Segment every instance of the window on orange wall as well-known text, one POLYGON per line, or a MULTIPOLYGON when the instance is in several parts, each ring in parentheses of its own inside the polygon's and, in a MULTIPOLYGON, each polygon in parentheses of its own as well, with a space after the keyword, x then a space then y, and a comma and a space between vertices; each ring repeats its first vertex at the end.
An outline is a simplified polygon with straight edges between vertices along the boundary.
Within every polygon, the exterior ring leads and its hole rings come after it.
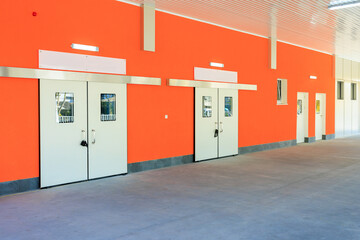
POLYGON ((277 79, 277 105, 287 105, 287 80, 285 79, 277 79))

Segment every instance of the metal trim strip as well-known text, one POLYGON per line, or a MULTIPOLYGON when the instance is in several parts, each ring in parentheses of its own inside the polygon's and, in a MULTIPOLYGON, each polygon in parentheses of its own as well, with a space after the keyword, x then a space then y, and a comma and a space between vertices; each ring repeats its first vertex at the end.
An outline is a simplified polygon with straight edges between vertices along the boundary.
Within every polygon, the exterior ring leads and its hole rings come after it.
POLYGON ((81 72, 61 71, 57 70, 35 69, 28 68, 8 67, 0 66, 0 77, 22 78, 39 79, 61 80, 68 81, 78 81, 101 82, 132 84, 150 85, 161 86, 161 78, 142 77, 134 76, 128 76, 108 74, 94 73, 81 72))
POLYGON ((167 81, 168 86, 187 87, 211 88, 220 88, 229 89, 248 90, 257 91, 257 85, 245 84, 222 83, 218 82, 197 81, 193 80, 192 80, 170 79, 168 79, 168 83, 167 81))

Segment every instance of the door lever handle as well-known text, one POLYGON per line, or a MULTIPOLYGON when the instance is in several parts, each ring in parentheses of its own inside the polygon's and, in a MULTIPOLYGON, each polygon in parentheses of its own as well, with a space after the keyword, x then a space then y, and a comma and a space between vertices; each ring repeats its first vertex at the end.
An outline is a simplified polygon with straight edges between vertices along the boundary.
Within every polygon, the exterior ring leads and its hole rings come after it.
POLYGON ((95 144, 96 142, 96 132, 93 128, 92 130, 92 133, 93 137, 92 144, 95 144))

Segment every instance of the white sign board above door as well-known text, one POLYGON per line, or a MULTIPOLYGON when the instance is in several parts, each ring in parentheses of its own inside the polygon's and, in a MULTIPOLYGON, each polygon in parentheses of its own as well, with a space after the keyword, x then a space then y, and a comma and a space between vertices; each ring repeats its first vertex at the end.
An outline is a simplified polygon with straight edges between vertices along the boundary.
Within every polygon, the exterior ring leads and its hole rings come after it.
POLYGON ((126 59, 122 59, 96 56, 79 54, 60 52, 53 51, 39 50, 39 68, 64 70, 79 71, 89 72, 104 73, 119 74, 126 75, 126 59))
POLYGON ((238 73, 233 71, 219 70, 215 69, 203 68, 195 67, 194 70, 194 80, 209 81, 225 82, 230 83, 237 83, 238 81, 238 73))

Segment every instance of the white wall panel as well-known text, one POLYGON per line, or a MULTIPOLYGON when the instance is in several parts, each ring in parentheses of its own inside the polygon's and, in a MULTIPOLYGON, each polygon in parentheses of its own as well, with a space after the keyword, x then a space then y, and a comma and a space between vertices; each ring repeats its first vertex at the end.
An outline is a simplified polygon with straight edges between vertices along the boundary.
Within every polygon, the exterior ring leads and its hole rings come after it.
POLYGON ((238 82, 238 73, 233 71, 218 70, 216 69, 203 68, 195 67, 194 70, 194 78, 195 80, 214 81, 236 83, 238 82))
POLYGON ((358 134, 359 132, 359 107, 358 100, 351 100, 351 104, 352 120, 352 134, 358 134))
POLYGON ((59 52, 53 51, 39 50, 39 68, 56 69, 64 70, 81 71, 95 72, 104 73, 121 74, 126 75, 126 60, 122 59, 103 57, 88 55, 69 53, 59 52))
POLYGON ((357 62, 352 61, 352 80, 354 81, 358 81, 359 79, 359 63, 357 62))
POLYGON ((335 118, 335 134, 337 138, 339 137, 343 137, 344 135, 344 100, 336 100, 335 105, 335 113, 336 111, 335 118))
POLYGON ((352 64, 351 60, 345 59, 343 61, 343 79, 346 80, 351 81, 351 79, 352 69, 351 71, 352 64))
POLYGON ((344 115, 344 135, 347 136, 351 135, 352 129, 352 111, 350 95, 351 86, 351 82, 344 82, 344 115))
POLYGON ((337 56, 336 55, 335 62, 335 77, 338 79, 343 79, 343 58, 341 58, 337 56))

